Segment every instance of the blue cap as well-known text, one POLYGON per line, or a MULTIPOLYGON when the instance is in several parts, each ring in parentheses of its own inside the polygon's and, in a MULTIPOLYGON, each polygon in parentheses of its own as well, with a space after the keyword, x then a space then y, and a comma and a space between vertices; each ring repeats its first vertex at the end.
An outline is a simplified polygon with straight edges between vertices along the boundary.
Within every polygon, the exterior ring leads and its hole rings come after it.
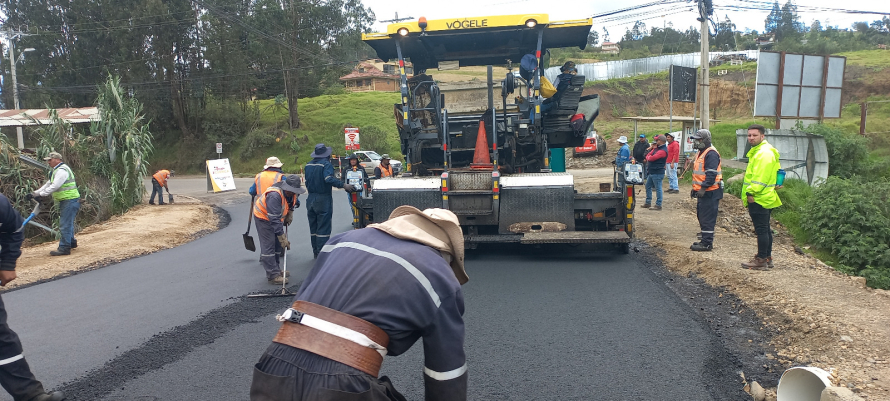
POLYGON ((639 138, 644 138, 646 137, 645 134, 641 134, 640 133, 639 138))

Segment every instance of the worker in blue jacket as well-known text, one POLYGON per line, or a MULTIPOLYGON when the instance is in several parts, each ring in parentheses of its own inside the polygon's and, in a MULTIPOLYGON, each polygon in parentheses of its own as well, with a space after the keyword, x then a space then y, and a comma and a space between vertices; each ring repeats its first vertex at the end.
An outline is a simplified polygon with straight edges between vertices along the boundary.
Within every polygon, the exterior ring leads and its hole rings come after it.
MULTIPOLYGON (((48 393, 44 390, 42 383, 35 378, 23 356, 23 347, 17 335, 7 324, 7 315, 2 298, 0 298, 0 385, 16 400, 45 401, 61 401, 65 399, 65 395, 59 391, 48 393)), ((24 237, 23 233, 19 229, 23 223, 22 217, 12 206, 8 199, 0 193, 0 286, 5 286, 10 282, 16 279, 16 263, 21 254, 21 247, 24 237)))
POLYGON ((306 208, 310 231, 310 240, 314 255, 317 259, 319 253, 329 238, 331 233, 332 212, 333 206, 332 187, 343 188, 350 192, 357 190, 353 185, 344 183, 335 177, 335 170, 329 159, 333 149, 319 142, 310 156, 312 160, 306 164, 304 171, 306 188, 308 192, 306 208))

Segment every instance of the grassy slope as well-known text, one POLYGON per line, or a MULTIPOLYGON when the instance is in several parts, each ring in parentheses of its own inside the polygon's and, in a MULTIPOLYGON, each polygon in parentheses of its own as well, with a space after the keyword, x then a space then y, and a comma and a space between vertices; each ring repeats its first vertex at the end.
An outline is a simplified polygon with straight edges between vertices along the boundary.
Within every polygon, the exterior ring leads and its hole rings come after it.
MULTIPOLYGON (((343 128, 347 123, 359 127, 377 126, 388 134, 392 148, 387 151, 396 158, 401 158, 398 143, 398 136, 393 115, 393 104, 398 102, 398 94, 391 92, 365 92, 339 95, 325 95, 313 98, 299 99, 299 111, 302 127, 296 130, 287 130, 287 111, 269 107, 274 104, 274 100, 264 100, 258 101, 262 114, 258 125, 258 129, 275 130, 279 133, 280 141, 269 147, 258 149, 248 160, 240 157, 245 140, 231 148, 225 148, 223 156, 229 158, 235 175, 252 175, 262 168, 266 158, 273 155, 279 157, 285 165, 285 172, 298 172, 307 161, 316 143, 324 143, 334 148, 335 153, 343 152, 344 140, 343 128), (290 146, 293 138, 300 138, 300 149, 294 153, 290 146)), ((152 165, 170 165, 176 158, 178 143, 158 143, 155 153, 152 158, 152 165)))

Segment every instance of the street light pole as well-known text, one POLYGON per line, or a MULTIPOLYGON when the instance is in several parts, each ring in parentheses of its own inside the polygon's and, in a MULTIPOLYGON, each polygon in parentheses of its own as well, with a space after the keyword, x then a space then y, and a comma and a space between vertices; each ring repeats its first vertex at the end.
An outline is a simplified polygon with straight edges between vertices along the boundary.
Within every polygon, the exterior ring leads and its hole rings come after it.
POLYGON ((709 40, 708 12, 704 3, 708 0, 699 0, 700 17, 701 25, 701 72, 702 76, 701 87, 701 129, 709 129, 709 40))

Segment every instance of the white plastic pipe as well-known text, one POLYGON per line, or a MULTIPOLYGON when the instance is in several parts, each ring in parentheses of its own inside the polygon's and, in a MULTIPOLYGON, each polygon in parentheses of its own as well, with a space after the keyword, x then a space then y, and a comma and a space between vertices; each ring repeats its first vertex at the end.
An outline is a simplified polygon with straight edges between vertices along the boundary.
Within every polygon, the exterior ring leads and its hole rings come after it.
POLYGON ((830 373, 815 367, 802 366, 791 368, 785 371, 780 379, 777 389, 777 401, 819 401, 823 390, 827 387, 831 387, 830 373))

